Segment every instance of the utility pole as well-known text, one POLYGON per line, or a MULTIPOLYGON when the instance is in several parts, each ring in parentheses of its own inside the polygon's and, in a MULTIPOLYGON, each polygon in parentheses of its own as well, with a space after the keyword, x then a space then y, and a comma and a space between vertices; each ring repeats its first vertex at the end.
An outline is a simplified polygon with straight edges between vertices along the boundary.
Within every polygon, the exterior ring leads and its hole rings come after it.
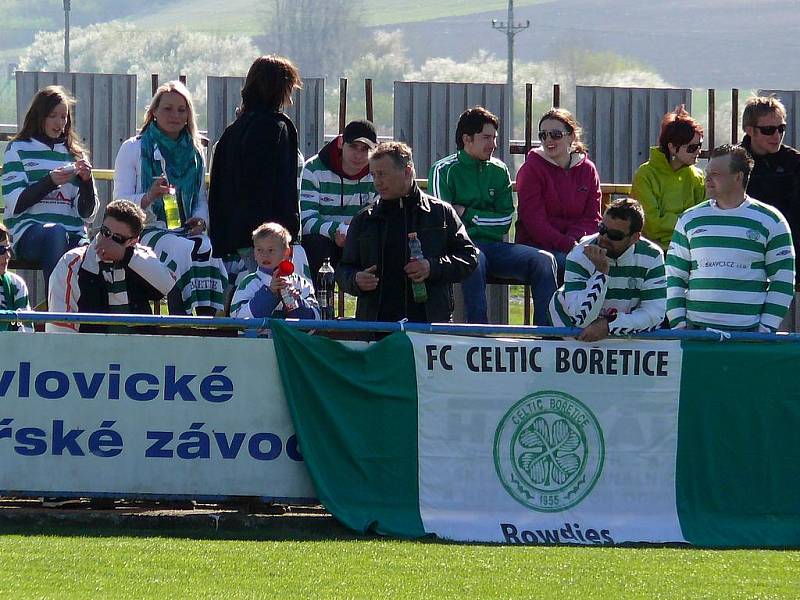
POLYGON ((508 0, 508 6, 507 21, 504 22, 492 19, 492 28, 503 33, 507 36, 507 77, 506 81, 507 91, 507 105, 509 122, 508 126, 509 140, 513 135, 514 114, 513 91, 514 77, 513 73, 514 53, 514 39, 516 34, 530 27, 530 21, 514 23, 514 5, 513 0, 508 0))
POLYGON ((63 4, 65 15, 64 51, 64 62, 65 72, 70 72, 70 64, 69 43, 70 28, 69 17, 71 0, 63 0, 63 4))

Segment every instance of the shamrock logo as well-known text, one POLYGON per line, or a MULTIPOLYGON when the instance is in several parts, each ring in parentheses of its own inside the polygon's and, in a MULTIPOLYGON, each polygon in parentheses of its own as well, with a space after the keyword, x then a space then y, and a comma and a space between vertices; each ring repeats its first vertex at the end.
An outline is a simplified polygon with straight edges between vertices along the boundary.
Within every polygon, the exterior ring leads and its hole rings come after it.
POLYGON ((580 470, 582 459, 576 452, 581 444, 580 436, 573 426, 563 418, 556 419, 551 428, 543 417, 538 417, 519 434, 519 444, 527 450, 519 454, 518 465, 529 477, 533 483, 547 488, 563 486, 572 476, 580 470))
POLYGON ((498 424, 494 440, 494 464, 500 483, 515 500, 534 510, 544 512, 558 512, 579 504, 591 491, 602 472, 605 450, 602 430, 597 419, 588 406, 573 396, 556 390, 544 390, 525 396, 510 407, 498 424))

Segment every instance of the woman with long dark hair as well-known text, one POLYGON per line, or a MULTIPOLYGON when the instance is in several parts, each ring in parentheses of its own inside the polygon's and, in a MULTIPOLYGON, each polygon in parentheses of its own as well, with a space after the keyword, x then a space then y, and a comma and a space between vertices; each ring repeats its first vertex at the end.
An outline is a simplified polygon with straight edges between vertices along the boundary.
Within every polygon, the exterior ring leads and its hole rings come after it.
POLYGON ((581 138, 581 127, 569 112, 560 108, 553 108, 544 114, 539 122, 540 147, 531 150, 517 175, 518 209, 519 216, 516 228, 516 242, 526 244, 551 252, 555 256, 560 278, 563 274, 567 253, 586 235, 597 233, 600 219, 601 197, 600 179, 596 167, 588 158, 588 151, 581 138))
POLYGON ((222 261, 211 257, 211 242, 205 233, 209 222, 205 171, 205 156, 198 131, 193 103, 188 89, 179 81, 170 81, 159 87, 146 111, 140 134, 125 141, 120 148, 115 161, 114 198, 131 200, 145 210, 148 219, 140 242, 151 247, 159 257, 174 273, 177 281, 175 289, 168 298, 170 313, 212 315, 224 309, 224 292, 227 285, 227 276, 222 261))
POLYGON ((73 127, 72 112, 76 100, 62 87, 53 85, 39 90, 32 100, 20 130, 7 147, 4 157, 2 183, 2 191, 5 203, 4 223, 9 228, 15 254, 20 259, 41 264, 46 283, 57 262, 66 251, 88 241, 86 224, 92 222, 98 206, 91 165, 73 127))
POLYGON ((645 212, 643 235, 660 246, 666 251, 670 243, 677 220, 681 213, 703 201, 705 197, 704 177, 702 171, 695 166, 702 147, 703 137, 703 127, 689 115, 681 104, 673 111, 664 115, 657 146, 651 147, 649 160, 641 165, 634 174, 631 195, 639 201, 645 212))
POLYGON ((212 163, 209 206, 212 225, 210 233, 216 256, 222 257, 231 267, 231 280, 236 272, 254 270, 251 234, 263 222, 278 222, 290 232, 293 242, 298 242, 300 227, 298 177, 302 162, 295 125, 281 108, 291 105, 293 91, 302 87, 299 71, 289 59, 274 55, 260 57, 251 65, 241 92, 242 102, 235 121, 227 127, 216 146, 212 163))

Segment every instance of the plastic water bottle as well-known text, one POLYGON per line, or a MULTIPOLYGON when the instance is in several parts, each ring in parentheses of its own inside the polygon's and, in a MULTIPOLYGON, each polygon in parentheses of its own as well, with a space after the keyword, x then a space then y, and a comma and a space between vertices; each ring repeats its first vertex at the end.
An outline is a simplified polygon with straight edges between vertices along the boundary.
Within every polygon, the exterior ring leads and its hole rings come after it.
POLYGON ((334 319, 334 299, 335 273, 329 258, 325 258, 317 277, 317 299, 319 303, 321 318, 325 320, 330 320, 334 319))
MULTIPOLYGON (((284 307, 286 313, 290 312, 294 310, 298 307, 297 301, 294 295, 295 287, 291 282, 287 282, 287 285, 281 289, 281 297, 284 307)), ((276 275, 283 277, 289 277, 294 271, 294 266, 292 262, 288 260, 283 260, 278 265, 274 273, 276 275)))
POLYGON ((179 229, 181 226, 180 212, 178 207, 175 188, 170 185, 168 192, 162 196, 163 203, 167 227, 169 229, 179 229))
MULTIPOLYGON (((410 257, 410 261, 422 260, 424 257, 422 252, 421 243, 415 232, 408 233, 410 257)), ((416 303, 423 303, 427 301, 428 297, 426 286, 424 282, 412 282, 412 292, 413 298, 416 303)))

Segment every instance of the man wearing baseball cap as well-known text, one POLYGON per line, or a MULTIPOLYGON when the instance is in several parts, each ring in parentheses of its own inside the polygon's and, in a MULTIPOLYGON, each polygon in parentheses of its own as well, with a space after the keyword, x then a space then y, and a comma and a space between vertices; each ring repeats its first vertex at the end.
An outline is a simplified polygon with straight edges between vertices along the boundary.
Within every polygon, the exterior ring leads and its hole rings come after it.
POLYGON ((377 146, 377 135, 373 124, 364 118, 350 122, 345 128, 343 133, 324 146, 320 152, 305 163, 302 175, 300 197, 302 232, 302 245, 306 252, 313 279, 315 278, 325 258, 330 258, 332 266, 336 267, 341 257, 350 221, 362 207, 375 201, 377 197, 369 169, 368 158, 369 151, 377 146))

